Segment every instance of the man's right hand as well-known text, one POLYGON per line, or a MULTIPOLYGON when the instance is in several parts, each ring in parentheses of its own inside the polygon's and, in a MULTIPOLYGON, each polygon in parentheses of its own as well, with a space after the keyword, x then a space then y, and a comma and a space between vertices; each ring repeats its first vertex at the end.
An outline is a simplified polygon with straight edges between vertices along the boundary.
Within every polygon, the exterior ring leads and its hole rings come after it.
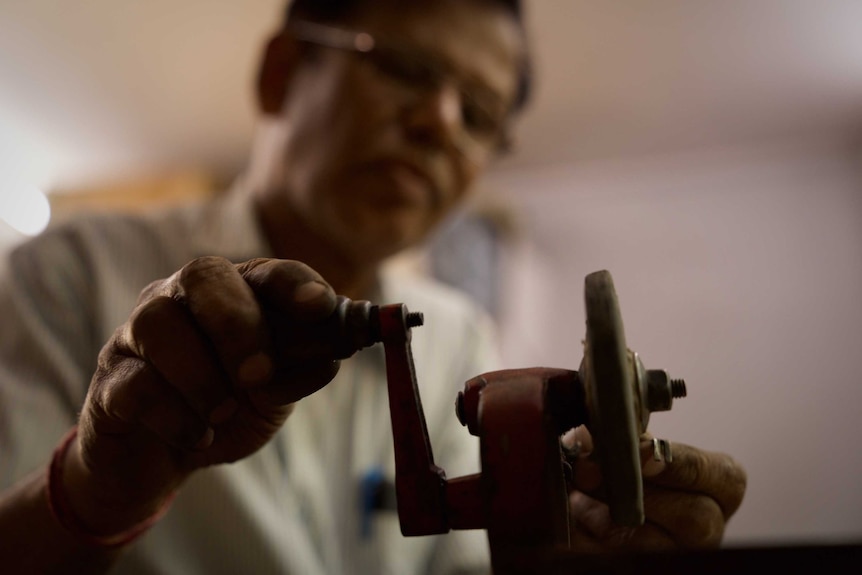
POLYGON ((194 470, 211 465, 237 461, 255 452, 271 439, 285 421, 294 402, 328 384, 339 368, 333 358, 308 356, 285 348, 285 341, 301 341, 302 332, 328 318, 337 306, 332 288, 311 268, 295 261, 259 259, 236 265, 222 258, 206 257, 194 260, 168 279, 157 281, 144 290, 131 317, 104 346, 80 417, 78 438, 67 454, 64 487, 77 515, 94 533, 118 533, 154 513, 194 470))

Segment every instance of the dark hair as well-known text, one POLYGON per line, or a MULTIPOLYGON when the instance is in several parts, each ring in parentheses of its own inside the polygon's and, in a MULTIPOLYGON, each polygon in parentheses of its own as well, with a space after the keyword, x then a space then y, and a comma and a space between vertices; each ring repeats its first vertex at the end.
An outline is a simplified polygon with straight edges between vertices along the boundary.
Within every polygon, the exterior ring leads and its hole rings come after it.
MULTIPOLYGON (((288 2, 285 16, 285 23, 294 20, 307 20, 324 23, 342 22, 346 20, 366 3, 374 0, 293 0, 288 2)), ((518 26, 525 45, 525 52, 520 64, 517 90, 513 106, 515 111, 521 110, 527 103, 530 96, 532 77, 530 58, 526 48, 526 36, 522 12, 521 0, 483 0, 489 3, 497 5, 505 9, 512 14, 518 26)))

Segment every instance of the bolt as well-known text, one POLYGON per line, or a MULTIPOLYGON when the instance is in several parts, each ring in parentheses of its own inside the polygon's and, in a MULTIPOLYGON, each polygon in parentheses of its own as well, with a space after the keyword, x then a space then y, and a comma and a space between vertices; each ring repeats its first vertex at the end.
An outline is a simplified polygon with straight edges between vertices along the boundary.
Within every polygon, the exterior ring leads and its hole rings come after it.
POLYGON ((420 312, 408 312, 406 316, 406 324, 407 328, 411 328, 421 326, 424 324, 424 315, 420 312))
POLYGON ((651 412, 670 410, 674 398, 686 397, 686 388, 683 379, 670 379, 666 371, 662 370, 647 370, 646 408, 651 412))

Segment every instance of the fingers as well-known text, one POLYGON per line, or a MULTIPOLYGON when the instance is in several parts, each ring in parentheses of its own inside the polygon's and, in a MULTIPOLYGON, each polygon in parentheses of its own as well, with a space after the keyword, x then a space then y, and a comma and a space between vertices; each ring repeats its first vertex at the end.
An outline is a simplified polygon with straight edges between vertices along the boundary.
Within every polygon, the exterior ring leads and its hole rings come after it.
POLYGON ((649 436, 640 444, 640 454, 644 483, 644 505, 646 524, 629 533, 613 524, 607 506, 602 501, 602 478, 600 466, 590 457, 591 439, 586 429, 578 428, 567 433, 563 438, 563 446, 579 445, 580 449, 573 471, 575 489, 570 496, 570 509, 577 529, 572 534, 588 540, 578 542, 586 548, 597 543, 614 546, 623 544, 628 549, 661 549, 671 544, 686 548, 708 548, 720 545, 727 519, 739 508, 745 490, 746 478, 744 470, 730 457, 724 454, 703 451, 684 444, 673 443, 673 461, 657 461, 653 455, 653 446, 649 436))
POLYGON ((236 269, 264 307, 283 315, 289 319, 310 322, 324 320, 336 309, 336 295, 330 286, 324 281, 322 277, 309 267, 299 262, 282 260, 256 259, 239 265, 236 269))
POLYGON ((214 349, 222 368, 236 388, 265 383, 271 374, 273 363, 271 356, 269 334, 263 312, 254 292, 240 273, 238 267, 224 258, 214 257, 204 257, 191 262, 175 275, 175 297, 183 301, 195 323, 214 349))
POLYGON ((661 525, 648 520, 646 524, 637 528, 628 528, 617 526, 613 522, 607 505, 576 490, 570 494, 569 503, 570 510, 572 543, 575 550, 587 552, 604 552, 610 549, 643 550, 656 551, 674 549, 678 544, 666 529, 661 525))
MULTIPOLYGON (((98 428, 107 434, 129 433, 134 422, 146 428, 172 446, 198 450, 213 442, 214 428, 236 417, 248 422, 249 410, 270 423, 284 421, 284 406, 310 394, 329 382, 338 370, 338 362, 308 354, 294 354, 287 360, 276 344, 281 331, 294 330, 302 340, 309 326, 331 316, 338 302, 332 289, 312 268, 293 261, 259 259, 236 265, 220 257, 203 257, 189 263, 171 277, 151 284, 144 290, 129 321, 119 329, 104 350, 91 392, 98 428)), ((250 447, 259 444, 261 437, 248 441, 250 447)))
POLYGON ((581 425, 566 432, 561 439, 563 446, 578 454, 577 460, 573 466, 574 488, 580 491, 593 494, 600 488, 602 479, 601 470, 598 462, 590 458, 593 448, 592 438, 585 425, 581 425))
POLYGON ((650 479, 652 483, 666 488, 704 494, 714 499, 720 508, 723 518, 727 519, 739 508, 744 495, 747 479, 744 469, 732 458, 725 454, 701 450, 684 444, 674 443, 672 447, 673 453, 673 461, 665 464, 665 469, 650 479))
MULTIPOLYGON (((726 521, 737 510, 742 501, 747 481, 744 469, 732 458, 726 454, 701 450, 682 443, 672 443, 673 461, 655 460, 650 435, 646 434, 639 448, 643 476, 646 481, 669 488, 703 494, 715 499, 726 521)), ((593 443, 588 430, 582 426, 569 431, 562 437, 563 444, 570 447, 576 444, 580 445, 579 459, 574 467, 575 488, 591 494, 597 494, 602 482, 600 465, 590 457, 593 443)))
MULTIPOLYGON (((149 299, 141 305, 138 314, 147 317, 154 314, 145 308, 165 305, 160 299, 177 300, 185 306, 194 324, 211 347, 218 362, 234 388, 242 389, 269 384, 277 367, 275 355, 283 360, 290 356, 295 364, 315 359, 286 353, 275 343, 271 329, 277 329, 277 333, 293 330, 301 333, 309 324, 329 317, 336 308, 336 297, 330 286, 311 268, 298 262, 283 260, 257 259, 237 265, 219 257, 205 257, 193 261, 166 281, 148 288, 149 299)), ((140 329, 131 334, 133 349, 144 347, 140 341, 150 336, 148 331, 140 329)), ((196 354, 195 362, 202 357, 196 354)), ((191 335, 186 329, 184 336, 191 335)), ((158 321, 151 324, 156 328, 158 321)))
POLYGON ((571 492, 569 499, 570 514, 577 536, 587 538, 586 548, 598 542, 606 546, 625 548, 629 550, 658 550, 676 548, 712 548, 720 545, 725 523, 721 510, 715 500, 705 495, 674 491, 649 485, 644 492, 644 506, 647 519, 645 524, 636 528, 626 528, 615 525, 611 519, 608 505, 579 491, 571 492))
POLYGON ((210 257, 195 259, 171 277, 151 284, 143 291, 129 320, 119 328, 103 349, 80 420, 79 446, 88 471, 122 495, 137 489, 136 500, 154 500, 183 482, 194 469, 245 458, 268 442, 284 422, 290 410, 290 404, 322 387, 337 373, 338 362, 299 354, 288 363, 277 350, 278 329, 295 329, 301 340, 307 327, 332 315, 338 300, 330 287, 312 269, 296 262, 280 260, 253 260, 237 266, 222 258, 210 257))
POLYGON ((274 377, 272 384, 248 390, 247 394, 252 404, 259 414, 266 417, 270 406, 282 406, 294 403, 320 389, 333 379, 339 370, 340 362, 336 361, 322 361, 298 367, 280 369, 274 377))
POLYGON ((569 503, 570 517, 572 521, 591 536, 603 540, 614 526, 607 505, 579 491, 573 491, 569 496, 569 503))
POLYGON ((677 544, 685 548, 706 548, 717 547, 722 539, 725 526, 725 517, 717 501, 708 495, 685 492, 649 485, 644 489, 644 507, 646 515, 651 523, 662 527, 667 533, 671 534, 677 544))
POLYGON ((201 418, 207 422, 215 410, 225 403, 229 396, 229 383, 219 357, 198 323, 187 308, 177 300, 159 295, 138 308, 120 334, 117 344, 120 349, 126 348, 136 356, 146 360, 153 370, 178 391, 201 418))
POLYGON ((585 425, 581 425, 566 432, 562 437, 562 441, 564 445, 570 448, 577 446, 581 453, 590 453, 593 449, 593 445, 592 436, 585 425))
POLYGON ((334 357, 334 349, 325 327, 325 320, 335 313, 338 300, 332 288, 312 269, 298 262, 278 260, 255 260, 239 266, 239 271, 266 311, 266 318, 274 333, 272 346, 282 366, 303 367, 334 357))
POLYGON ((148 363, 138 358, 127 357, 106 351, 100 355, 100 361, 88 399, 89 410, 84 414, 96 433, 112 436, 128 434, 142 426, 173 447, 187 450, 205 448, 212 440, 212 429, 203 417, 191 407, 187 399, 175 387, 171 385, 148 363))

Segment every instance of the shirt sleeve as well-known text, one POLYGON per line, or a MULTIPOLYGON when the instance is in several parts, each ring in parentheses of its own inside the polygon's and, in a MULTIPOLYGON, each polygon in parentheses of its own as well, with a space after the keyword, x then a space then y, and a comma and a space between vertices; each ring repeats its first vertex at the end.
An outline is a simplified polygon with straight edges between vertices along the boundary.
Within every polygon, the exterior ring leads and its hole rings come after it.
POLYGON ((4 489, 28 473, 46 464, 54 445, 75 421, 95 363, 92 322, 87 319, 93 314, 89 276, 69 237, 59 232, 49 232, 10 251, 0 264, 0 309, 3 325, 0 331, 0 462, 0 489, 4 489))

